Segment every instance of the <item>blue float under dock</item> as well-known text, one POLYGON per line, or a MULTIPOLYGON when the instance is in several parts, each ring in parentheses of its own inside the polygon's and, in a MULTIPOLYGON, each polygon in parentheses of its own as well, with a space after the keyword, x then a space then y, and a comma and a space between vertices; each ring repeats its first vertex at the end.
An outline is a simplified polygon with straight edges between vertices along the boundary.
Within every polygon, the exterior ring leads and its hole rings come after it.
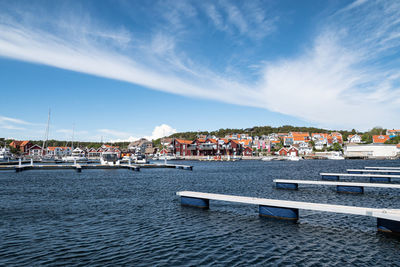
POLYGON ((380 209, 360 207, 314 203, 282 200, 248 197, 229 195, 207 193, 188 191, 182 191, 176 193, 181 199, 181 204, 184 205, 205 208, 209 208, 210 202, 208 201, 213 200, 240 203, 259 205, 259 215, 280 219, 284 219, 296 221, 299 217, 299 209, 309 210, 357 215, 369 216, 377 218, 377 228, 379 231, 390 232, 400 234, 400 209, 380 209))

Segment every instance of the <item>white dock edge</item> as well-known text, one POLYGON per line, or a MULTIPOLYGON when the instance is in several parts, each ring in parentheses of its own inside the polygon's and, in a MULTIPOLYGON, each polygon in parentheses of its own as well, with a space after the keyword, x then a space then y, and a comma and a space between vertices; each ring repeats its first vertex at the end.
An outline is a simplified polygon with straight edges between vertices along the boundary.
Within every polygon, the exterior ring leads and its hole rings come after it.
POLYGON ((339 173, 320 173, 321 176, 335 176, 352 177, 369 177, 386 178, 400 178, 400 175, 395 175, 377 174, 357 174, 339 173))
POLYGON ((322 180, 334 180, 338 181, 340 176, 341 177, 351 177, 355 178, 360 177, 365 177, 370 178, 370 182, 391 182, 391 179, 400 179, 400 175, 384 174, 363 174, 357 173, 359 174, 341 173, 320 173, 322 180))
POLYGON ((209 200, 214 200, 259 205, 259 211, 260 215, 277 218, 286 219, 298 219, 298 210, 301 209, 318 211, 339 213, 374 217, 378 219, 378 230, 392 232, 400 233, 400 209, 380 209, 339 205, 312 203, 306 202, 280 200, 272 199, 248 197, 229 195, 196 192, 190 191, 183 191, 175 193, 181 197, 181 205, 197 206, 202 201, 206 201, 207 205, 209 200), (291 217, 286 217, 287 214, 291 217))
POLYGON ((400 170, 400 167, 365 167, 365 169, 383 169, 387 170, 385 169, 389 170, 391 169, 394 170, 400 170))
POLYGON ((274 182, 277 189, 286 189, 297 190, 299 184, 318 185, 331 185, 336 186, 336 191, 340 193, 364 193, 364 187, 392 188, 400 189, 400 184, 376 183, 364 183, 350 182, 328 181, 302 180, 282 179, 276 179, 272 181, 274 182))
POLYGON ((392 169, 394 170, 386 169, 376 169, 378 170, 370 169, 347 169, 347 172, 351 172, 366 173, 386 173, 395 174, 393 175, 399 174, 400 176, 400 170, 398 170, 392 169))
POLYGON ((365 183, 347 182, 327 181, 323 181, 305 180, 301 180, 281 179, 276 179, 272 182, 279 183, 293 183, 300 184, 321 185, 333 185, 348 186, 365 187, 369 187, 390 188, 395 188, 400 189, 400 184, 396 184, 376 183, 365 183))

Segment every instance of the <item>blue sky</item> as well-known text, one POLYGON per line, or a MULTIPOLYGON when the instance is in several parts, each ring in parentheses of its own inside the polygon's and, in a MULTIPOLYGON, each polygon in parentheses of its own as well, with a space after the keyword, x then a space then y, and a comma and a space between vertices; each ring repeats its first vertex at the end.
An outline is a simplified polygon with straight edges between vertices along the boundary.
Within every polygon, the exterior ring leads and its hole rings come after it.
POLYGON ((178 131, 212 130, 222 128, 245 128, 257 125, 283 125, 316 126, 325 128, 366 130, 375 126, 398 128, 400 113, 400 2, 393 1, 178 1, 0 1, 0 136, 24 139, 43 139, 49 107, 51 111, 50 139, 70 139, 75 124, 75 138, 81 140, 132 140, 139 137, 155 138, 178 131))

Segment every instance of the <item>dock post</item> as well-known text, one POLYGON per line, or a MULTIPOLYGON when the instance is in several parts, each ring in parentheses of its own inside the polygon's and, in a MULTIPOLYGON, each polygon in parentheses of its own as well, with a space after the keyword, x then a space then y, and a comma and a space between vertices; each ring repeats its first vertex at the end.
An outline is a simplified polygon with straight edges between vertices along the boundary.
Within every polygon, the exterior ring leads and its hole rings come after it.
POLYGON ((74 160, 74 165, 76 166, 77 163, 75 157, 74 160))
POLYGON ((129 157, 128 161, 128 165, 131 166, 131 158, 129 157))
POLYGON ((390 219, 377 218, 377 227, 378 231, 389 233, 391 233, 400 234, 400 221, 388 220, 390 219))
POLYGON ((279 189, 283 189, 298 190, 298 184, 296 183, 285 183, 277 182, 276 184, 276 188, 279 189))
POLYGON ((339 180, 339 176, 323 175, 321 176, 322 180, 334 181, 338 181, 339 180))
POLYGON ((195 198, 191 197, 187 197, 181 196, 181 205, 185 206, 189 206, 194 207, 205 209, 209 209, 209 199, 195 198))
POLYGON ((297 221, 299 217, 299 214, 298 209, 292 208, 286 208, 270 206, 259 205, 259 215, 262 216, 280 219, 290 220, 297 221))
POLYGON ((30 166, 33 166, 33 159, 31 157, 30 166))
POLYGON ((337 185, 337 187, 336 191, 339 193, 357 193, 361 194, 364 193, 364 187, 360 186, 349 186, 337 185))
POLYGON ((19 160, 18 166, 21 167, 22 167, 22 161, 20 157, 19 160))
POLYGON ((81 165, 77 164, 76 166, 75 164, 76 170, 77 172, 81 172, 82 170, 82 169, 81 165))
POLYGON ((370 181, 371 183, 376 182, 390 183, 391 181, 392 180, 388 177, 370 177, 370 181))

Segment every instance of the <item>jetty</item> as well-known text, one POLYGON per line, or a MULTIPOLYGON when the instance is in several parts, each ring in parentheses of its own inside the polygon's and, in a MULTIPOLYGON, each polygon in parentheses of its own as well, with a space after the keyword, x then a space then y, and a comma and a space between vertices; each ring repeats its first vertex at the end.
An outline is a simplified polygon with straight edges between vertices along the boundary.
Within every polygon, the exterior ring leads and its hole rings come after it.
POLYGON ((395 170, 400 170, 400 167, 365 167, 365 169, 379 169, 392 170, 390 169, 395 170))
POLYGON ((366 173, 372 173, 383 174, 387 174, 400 175, 400 168, 399 170, 391 169, 393 170, 387 169, 347 169, 347 173, 357 174, 366 173))
POLYGON ((400 175, 384 174, 359 174, 339 173, 320 173, 321 176, 323 180, 331 180, 338 181, 340 176, 341 177, 362 178, 370 178, 370 182, 390 182, 392 178, 393 179, 400 179, 400 175))
POLYGON ((21 161, 18 165, 4 165, 0 166, 0 170, 15 170, 15 172, 20 172, 28 170, 60 170, 67 169, 76 170, 78 173, 85 169, 126 169, 136 171, 140 171, 141 168, 172 168, 186 170, 193 170, 193 166, 187 165, 165 164, 112 164, 114 165, 108 164, 82 164, 78 163, 68 164, 34 164, 32 160, 30 164, 24 164, 23 165, 21 161))
POLYGON ((295 201, 290 201, 273 199, 249 197, 230 195, 207 193, 188 191, 182 191, 175 193, 180 197, 181 205, 187 206, 191 206, 205 209, 209 209, 210 201, 211 200, 259 205, 259 215, 279 219, 283 219, 295 221, 299 220, 299 210, 311 210, 315 211, 339 213, 366 216, 377 218, 377 228, 379 231, 390 232, 400 234, 400 209, 384 209, 350 206, 326 204, 315 203, 295 201))
POLYGON ((400 189, 400 184, 376 183, 362 183, 350 182, 328 181, 302 180, 279 179, 272 180, 275 184, 276 188, 281 189, 286 189, 297 190, 299 185, 299 184, 310 185, 332 186, 336 186, 336 191, 340 193, 364 193, 364 187, 387 188, 400 189))

